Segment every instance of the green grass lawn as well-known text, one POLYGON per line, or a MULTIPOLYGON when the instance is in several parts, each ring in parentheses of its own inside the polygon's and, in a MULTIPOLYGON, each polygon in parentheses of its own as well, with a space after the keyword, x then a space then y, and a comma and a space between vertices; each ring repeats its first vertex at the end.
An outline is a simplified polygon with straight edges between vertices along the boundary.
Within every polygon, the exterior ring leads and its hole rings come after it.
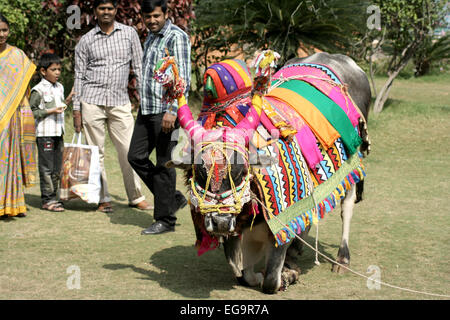
MULTIPOLYGON (((278 299, 437 299, 437 297, 407 292, 382 286, 380 290, 369 289, 365 279, 350 273, 339 275, 330 272, 331 264, 321 257, 319 266, 314 265, 314 252, 306 248, 299 265, 303 271, 299 282, 274 296, 266 296, 258 289, 238 286, 226 262, 221 248, 198 257, 193 245, 195 237, 188 207, 179 211, 176 232, 154 236, 141 236, 140 231, 153 223, 152 213, 129 208, 114 148, 108 139, 106 161, 109 185, 115 211, 107 215, 95 211, 95 206, 77 200, 66 203, 65 213, 52 213, 40 210, 40 194, 38 185, 27 190, 28 217, 0 221, 0 299, 278 299), (70 266, 78 266, 80 273, 80 289, 68 289, 67 282, 73 274, 67 272, 70 266)), ((351 268, 368 276, 367 270, 372 264, 380 269, 381 281, 413 290, 450 295, 450 217, 448 213, 450 182, 450 77, 446 75, 395 81, 388 104, 381 114, 369 116, 369 131, 372 143, 372 152, 364 161, 367 173, 364 201, 355 206, 350 239, 351 268)), ((319 248, 327 257, 335 258, 341 237, 340 207, 320 222, 319 248)), ((315 228, 306 240, 314 245, 315 228)), ((178 189, 186 191, 179 173, 178 189)), ((152 201, 152 194, 144 187, 147 199, 152 201)), ((380 88, 384 79, 378 78, 376 82, 380 88)), ((73 138, 70 132, 66 137, 66 142, 73 138)), ((71 128, 71 118, 66 124, 71 128)))

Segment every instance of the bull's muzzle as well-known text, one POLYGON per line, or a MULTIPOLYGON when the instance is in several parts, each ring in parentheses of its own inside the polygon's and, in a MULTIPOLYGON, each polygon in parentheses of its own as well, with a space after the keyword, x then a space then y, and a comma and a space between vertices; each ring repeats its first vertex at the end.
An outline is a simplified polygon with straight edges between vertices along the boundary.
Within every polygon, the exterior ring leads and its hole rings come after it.
POLYGON ((232 214, 224 213, 220 213, 213 212, 215 213, 209 213, 205 215, 205 227, 207 231, 213 234, 222 235, 227 235, 234 232, 236 227, 236 217, 232 214))

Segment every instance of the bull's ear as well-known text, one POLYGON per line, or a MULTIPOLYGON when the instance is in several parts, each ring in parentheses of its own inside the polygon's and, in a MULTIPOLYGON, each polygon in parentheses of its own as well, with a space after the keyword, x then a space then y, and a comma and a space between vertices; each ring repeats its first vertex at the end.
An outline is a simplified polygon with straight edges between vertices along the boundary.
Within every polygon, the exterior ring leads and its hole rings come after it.
POLYGON ((180 169, 187 170, 191 168, 191 165, 178 160, 170 160, 166 162, 165 165, 168 168, 176 168, 180 169))
POLYGON ((257 169, 261 169, 272 165, 277 163, 278 159, 274 156, 263 154, 255 153, 251 153, 249 157, 249 161, 252 166, 257 169))

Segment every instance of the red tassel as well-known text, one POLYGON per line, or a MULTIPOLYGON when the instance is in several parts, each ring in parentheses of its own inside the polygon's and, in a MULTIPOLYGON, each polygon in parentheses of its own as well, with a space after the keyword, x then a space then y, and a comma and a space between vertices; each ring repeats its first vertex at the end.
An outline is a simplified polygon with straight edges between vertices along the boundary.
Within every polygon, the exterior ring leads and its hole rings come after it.
POLYGON ((253 215, 256 215, 260 213, 257 201, 256 200, 252 200, 252 209, 253 215))
POLYGON ((348 177, 351 184, 355 184, 355 180, 354 182, 352 175, 350 173, 348 177))
POLYGON ((209 234, 202 230, 202 239, 200 244, 197 240, 196 247, 197 249, 198 247, 197 255, 200 256, 204 254, 205 252, 216 249, 219 245, 217 238, 213 237, 212 238, 209 234))
POLYGON ((217 163, 214 163, 215 179, 216 183, 218 183, 220 178, 219 175, 219 171, 217 163))

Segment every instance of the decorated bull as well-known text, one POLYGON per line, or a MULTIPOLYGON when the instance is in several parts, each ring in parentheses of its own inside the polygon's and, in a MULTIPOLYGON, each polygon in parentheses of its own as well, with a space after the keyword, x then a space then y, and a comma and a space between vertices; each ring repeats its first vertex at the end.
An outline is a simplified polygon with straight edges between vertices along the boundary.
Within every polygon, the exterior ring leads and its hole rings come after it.
POLYGON ((184 169, 190 200, 191 213, 197 237, 196 245, 199 255, 216 248, 222 243, 226 258, 240 284, 248 286, 261 286, 264 293, 275 293, 298 280, 300 270, 294 262, 303 244, 299 241, 309 232, 311 224, 316 224, 341 201, 342 238, 334 271, 340 271, 340 265, 348 265, 350 261, 348 244, 350 223, 356 198, 356 184, 361 183, 365 175, 362 163, 362 152, 369 150, 366 122, 370 98, 370 86, 364 73, 349 57, 322 53, 313 55, 303 60, 291 61, 272 76, 271 72, 276 54, 266 50, 253 61, 255 77, 252 81, 248 66, 238 59, 221 61, 207 68, 204 78, 204 103, 198 117, 195 121, 183 95, 184 82, 179 78, 173 57, 167 57, 156 67, 155 78, 166 86, 166 100, 178 99, 178 118, 191 143, 189 148, 185 148, 185 157, 173 159, 166 165, 184 169), (254 266, 265 256, 265 267, 262 273, 254 272, 254 266))

